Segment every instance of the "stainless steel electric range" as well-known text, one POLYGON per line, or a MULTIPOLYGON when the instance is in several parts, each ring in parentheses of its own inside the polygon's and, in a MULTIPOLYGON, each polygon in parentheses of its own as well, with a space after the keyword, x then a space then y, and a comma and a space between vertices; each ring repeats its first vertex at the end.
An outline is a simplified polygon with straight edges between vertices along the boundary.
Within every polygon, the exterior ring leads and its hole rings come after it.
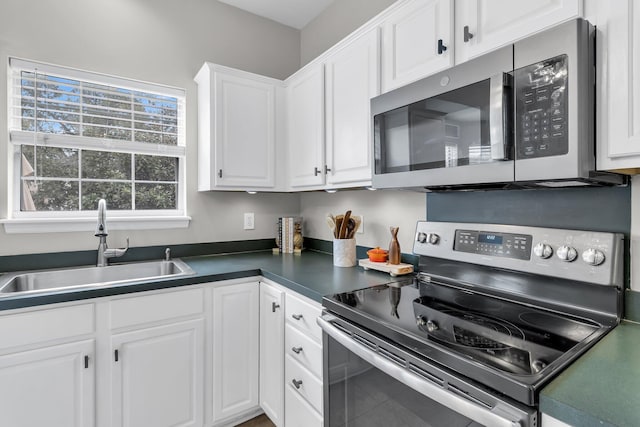
POLYGON ((398 278, 385 285, 324 297, 325 314, 318 321, 324 332, 324 384, 325 426, 524 426, 538 426, 538 402, 540 389, 604 335, 619 323, 622 307, 623 277, 623 235, 612 233, 488 224, 418 222, 413 251, 420 259, 416 276, 398 278))

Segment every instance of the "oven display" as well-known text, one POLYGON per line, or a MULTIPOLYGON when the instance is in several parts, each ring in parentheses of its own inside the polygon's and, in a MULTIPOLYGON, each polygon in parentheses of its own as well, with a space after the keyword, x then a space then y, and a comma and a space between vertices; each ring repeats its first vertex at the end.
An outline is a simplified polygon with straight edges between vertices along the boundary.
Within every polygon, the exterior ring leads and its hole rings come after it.
POLYGON ((502 245, 503 239, 503 237, 499 235, 493 234, 479 233, 478 238, 479 243, 490 244, 502 245))
POLYGON ((528 260, 530 259, 532 242, 532 236, 520 234, 503 233, 499 233, 470 230, 456 230, 455 237, 454 250, 482 255, 528 260))

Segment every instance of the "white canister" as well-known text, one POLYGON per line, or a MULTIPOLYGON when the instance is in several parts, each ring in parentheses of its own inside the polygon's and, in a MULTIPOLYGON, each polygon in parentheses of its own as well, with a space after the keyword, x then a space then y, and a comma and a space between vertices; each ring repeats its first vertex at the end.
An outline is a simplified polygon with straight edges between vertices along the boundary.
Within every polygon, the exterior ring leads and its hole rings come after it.
POLYGON ((356 243, 354 238, 350 239, 333 239, 333 260, 334 266, 343 267, 352 267, 356 265, 356 243))

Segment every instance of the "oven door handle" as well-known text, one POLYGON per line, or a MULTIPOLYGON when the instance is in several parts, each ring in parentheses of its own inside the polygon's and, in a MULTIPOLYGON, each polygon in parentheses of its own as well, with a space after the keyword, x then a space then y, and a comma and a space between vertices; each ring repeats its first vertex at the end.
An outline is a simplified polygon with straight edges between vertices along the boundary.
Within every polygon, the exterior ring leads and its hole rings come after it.
POLYGON ((490 409, 478 405, 458 395, 447 391, 396 364, 353 340, 350 336, 343 332, 321 317, 317 317, 317 322, 324 332, 347 349, 373 366, 408 386, 423 395, 443 405, 480 424, 498 427, 513 427, 522 425, 520 420, 509 419, 492 411, 499 408, 490 409))
POLYGON ((511 118, 509 91, 511 87, 511 75, 504 73, 500 73, 490 78, 489 113, 489 128, 492 160, 508 160, 510 155, 511 137, 511 133, 509 129, 511 118))

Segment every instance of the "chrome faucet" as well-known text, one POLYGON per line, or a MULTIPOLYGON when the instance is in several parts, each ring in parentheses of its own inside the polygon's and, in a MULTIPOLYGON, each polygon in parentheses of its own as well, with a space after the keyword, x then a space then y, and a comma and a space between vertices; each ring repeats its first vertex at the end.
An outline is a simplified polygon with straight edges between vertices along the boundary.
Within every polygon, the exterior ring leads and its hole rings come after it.
POLYGON ((97 266, 102 267, 107 266, 109 258, 119 257, 125 254, 129 247, 129 238, 126 239, 126 247, 121 249, 108 249, 106 238, 108 235, 106 224, 106 202, 104 199, 100 199, 98 203, 98 217, 95 236, 99 238, 99 243, 97 251, 97 266))

